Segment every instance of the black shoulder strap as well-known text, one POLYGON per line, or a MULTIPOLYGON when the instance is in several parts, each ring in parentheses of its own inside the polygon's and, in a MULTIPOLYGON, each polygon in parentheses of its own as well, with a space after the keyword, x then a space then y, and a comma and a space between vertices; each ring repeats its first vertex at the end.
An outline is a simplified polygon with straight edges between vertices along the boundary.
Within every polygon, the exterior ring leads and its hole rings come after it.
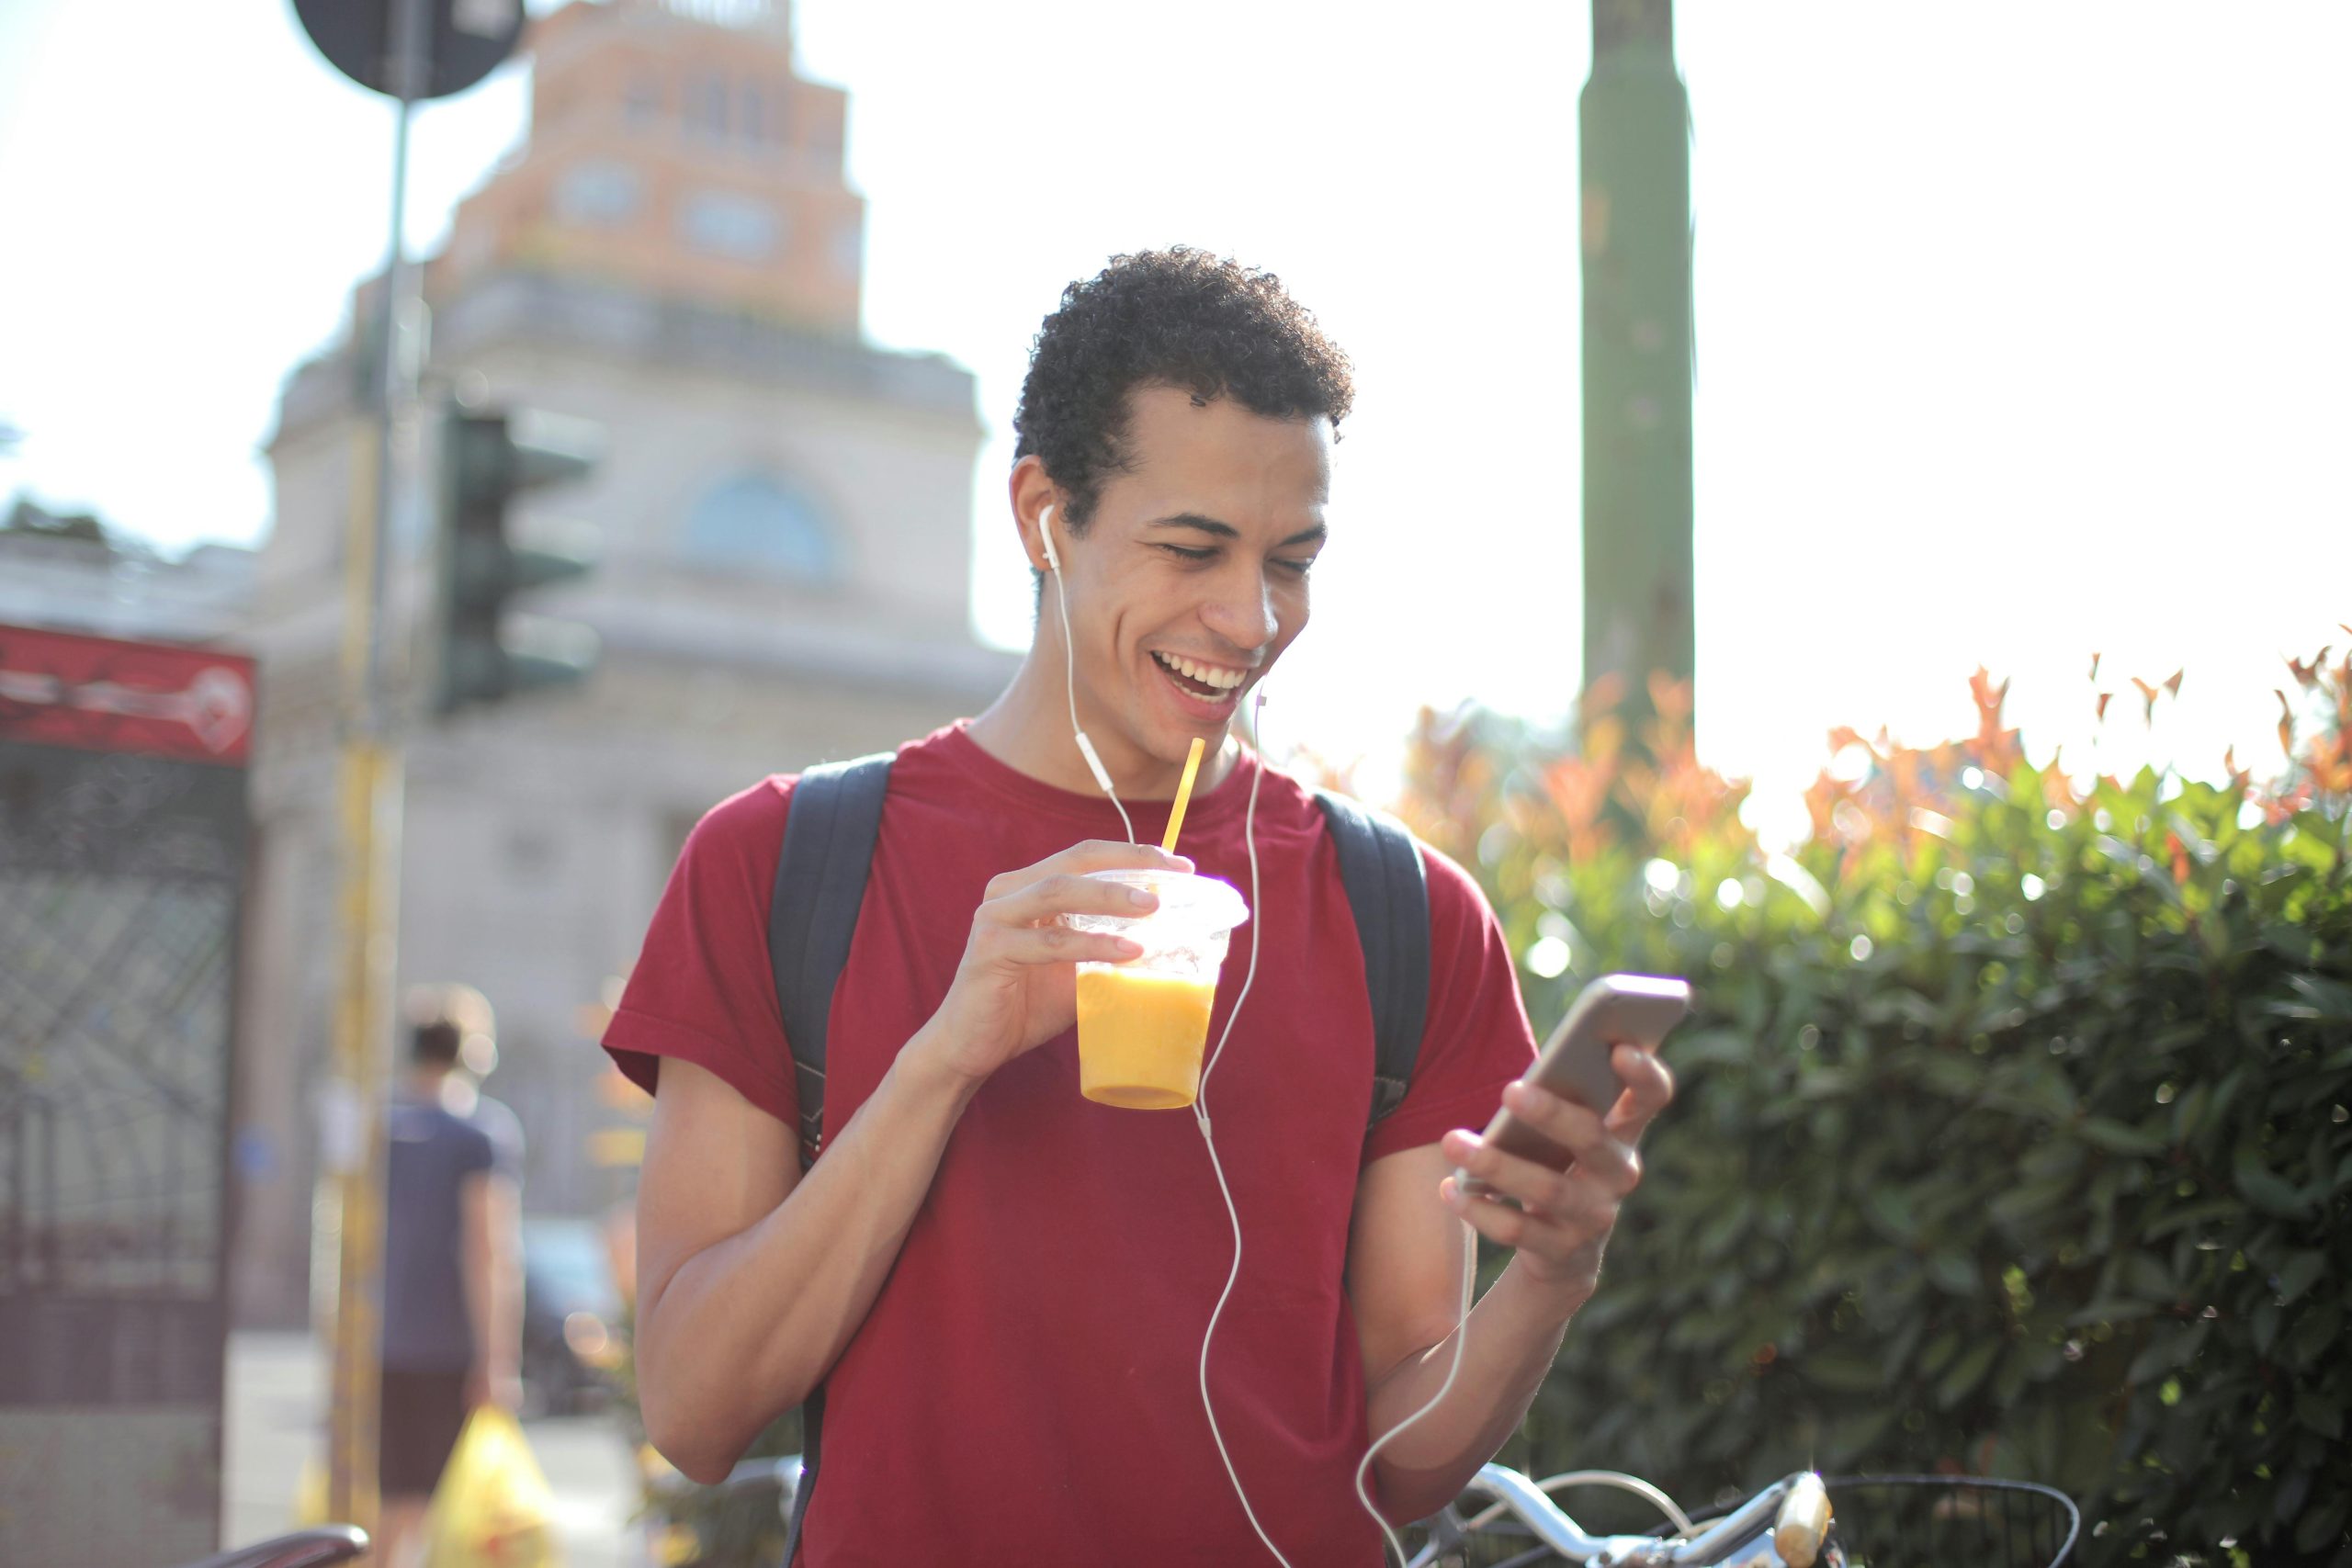
POLYGON ((1363 950, 1375 1035, 1374 1080, 1370 1122, 1376 1124, 1401 1101, 1411 1077, 1426 1025, 1430 957, 1430 917, 1424 869, 1410 832, 1397 822, 1331 790, 1318 790, 1316 795, 1329 826, 1363 950))
MULTIPOLYGON (((822 1145, 827 1032, 832 992, 847 960, 863 900, 893 755, 879 753, 842 762, 820 764, 801 773, 792 792, 769 911, 768 940, 775 987, 787 1043, 793 1055, 799 1108, 800 1159, 804 1174, 818 1156, 822 1145)), ((802 1403, 803 1466, 788 1526, 785 1562, 794 1558, 820 1461, 825 1388, 820 1383, 802 1403)))
POLYGON ((863 898, 893 755, 880 753, 846 761, 820 764, 801 773, 791 795, 769 912, 768 942, 775 990, 786 1041, 792 1053, 799 1103, 801 1163, 804 1172, 821 1150, 828 1020, 834 987, 847 959, 863 898))

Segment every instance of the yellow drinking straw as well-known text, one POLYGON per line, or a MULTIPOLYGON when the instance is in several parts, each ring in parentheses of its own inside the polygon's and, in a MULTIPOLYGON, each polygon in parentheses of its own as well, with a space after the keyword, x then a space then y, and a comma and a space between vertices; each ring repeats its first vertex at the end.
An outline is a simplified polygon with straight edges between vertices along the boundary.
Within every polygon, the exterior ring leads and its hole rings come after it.
POLYGON ((1164 853, 1173 853, 1203 753, 1204 742, 1203 737, 1195 736, 1193 740, 1173 804, 1162 845, 1164 853))

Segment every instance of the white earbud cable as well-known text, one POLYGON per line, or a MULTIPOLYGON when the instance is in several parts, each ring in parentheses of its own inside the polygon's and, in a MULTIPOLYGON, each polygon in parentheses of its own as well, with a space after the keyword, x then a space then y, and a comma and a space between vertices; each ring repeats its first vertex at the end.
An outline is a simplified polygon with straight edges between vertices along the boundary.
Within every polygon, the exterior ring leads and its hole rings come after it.
POLYGON ((1068 663, 1068 693, 1074 739, 1090 772, 1119 814, 1129 843, 1136 842, 1133 825, 1093 745, 1079 723, 1075 699, 1075 650, 1063 574, 1051 537, 1054 507, 1048 504, 1041 513, 1041 534, 1057 588, 1068 663))
MULTIPOLYGON (((1216 1045, 1204 1065, 1193 1108, 1232 1227, 1234 1249, 1231 1266, 1203 1337, 1198 1378, 1204 1415, 1229 1480, 1253 1530, 1281 1568, 1293 1568, 1259 1520, 1217 1426, 1208 1382, 1209 1354, 1216 1328, 1238 1281, 1242 1258, 1242 1235, 1237 1206, 1215 1146, 1206 1102, 1208 1080, 1221 1056, 1256 976, 1262 929, 1260 871, 1255 840, 1255 809, 1265 768, 1262 728, 1263 691, 1256 696, 1257 761, 1245 810, 1245 842, 1250 874, 1250 954, 1244 980, 1216 1045)), ((1401 1540, 1371 1500, 1366 1485, 1370 1469, 1382 1448, 1433 1411, 1451 1390, 1461 1370, 1475 1284, 1476 1235, 1466 1222, 1462 1319, 1455 1328, 1453 1353, 1447 1376, 1428 1404, 1373 1442, 1357 1468, 1356 1491, 1360 1503, 1378 1526, 1399 1563, 1407 1561, 1401 1540)), ((1090 771, 1118 812, 1129 841, 1136 842, 1133 824, 1093 747, 1080 725, 1075 698, 1075 647, 1062 571, 1051 539, 1052 506, 1042 515, 1042 527, 1064 630, 1069 710, 1074 738, 1090 771)))
POLYGON ((1454 1342, 1448 1373, 1437 1391, 1422 1407, 1373 1441, 1360 1463, 1356 1473, 1356 1491, 1360 1502, 1379 1526, 1399 1565, 1408 1562, 1401 1539, 1372 1502, 1366 1484, 1372 1464, 1384 1447, 1435 1410, 1449 1393, 1461 1371, 1467 1337, 1467 1325, 1474 1303, 1477 1235, 1465 1219, 1462 1224, 1465 1233, 1461 1317, 1452 1336, 1454 1342))
MULTIPOLYGON (((1208 1384, 1208 1359, 1216 1326, 1238 1280, 1242 1253, 1242 1238, 1237 1208, 1214 1144, 1205 1099, 1209 1077, 1221 1055, 1244 1001, 1254 982, 1263 926, 1258 862, 1254 837, 1255 806, 1265 766, 1261 746, 1245 810, 1245 841, 1250 871, 1250 955, 1244 980, 1216 1044, 1204 1064, 1193 1104, 1194 1115, 1227 1210, 1235 1246, 1228 1277, 1214 1308, 1202 1344, 1199 1381, 1204 1413, 1220 1456, 1245 1514, 1262 1543, 1283 1568, 1291 1568, 1289 1561, 1274 1544, 1257 1517, 1217 1427, 1208 1384)), ((1258 698, 1261 731, 1263 694, 1258 698)))

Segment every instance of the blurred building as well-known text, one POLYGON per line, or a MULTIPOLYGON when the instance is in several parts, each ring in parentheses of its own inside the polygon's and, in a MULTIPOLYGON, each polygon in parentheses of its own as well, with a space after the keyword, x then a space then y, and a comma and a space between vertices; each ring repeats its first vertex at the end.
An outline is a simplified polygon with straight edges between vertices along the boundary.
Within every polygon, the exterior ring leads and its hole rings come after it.
POLYGON ((177 558, 164 557, 143 542, 107 528, 93 516, 57 514, 20 497, 0 521, 0 622, 141 640, 209 643, 233 638, 251 611, 256 579, 255 552, 221 544, 201 544, 177 558))
MULTIPOLYGON (((534 607, 596 627, 605 656, 590 684, 422 727, 410 743, 401 934, 402 976, 478 985, 497 1007, 503 1061, 488 1089, 517 1111, 531 1139, 525 1201, 536 1212, 585 1212, 626 1190, 626 1173, 597 1166, 589 1135, 612 1114, 594 1091, 594 1004, 629 963, 678 847, 703 809, 767 773, 884 747, 983 706, 1013 666, 968 632, 970 488, 982 432, 971 375, 941 356, 880 351, 859 337, 863 203, 842 173, 845 93, 797 75, 784 6, 748 0, 581 0, 536 25, 530 138, 463 207, 425 277, 433 324, 426 393, 588 419, 608 443, 594 479, 534 504, 601 529, 603 565, 534 607)), ((244 1322, 300 1321, 310 1235, 312 1103, 325 1077, 334 973, 335 711, 343 550, 355 452, 366 433, 367 287, 351 343, 292 374, 268 448, 277 497, 250 637, 264 663, 254 795, 260 835, 243 991, 237 1303, 244 1322)), ((413 559, 395 582, 396 621, 413 637, 424 582, 413 559)), ((421 502, 395 525, 410 558, 425 529, 421 502)))

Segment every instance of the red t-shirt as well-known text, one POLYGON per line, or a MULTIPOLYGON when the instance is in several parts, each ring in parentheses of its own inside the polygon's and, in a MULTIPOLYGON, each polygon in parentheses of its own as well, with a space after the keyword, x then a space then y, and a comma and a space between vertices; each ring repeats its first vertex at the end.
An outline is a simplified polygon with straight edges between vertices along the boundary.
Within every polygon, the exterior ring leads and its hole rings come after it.
MULTIPOLYGON (((829 1377, 821 1471, 806 1520, 803 1562, 820 1568, 918 1562, 1166 1564, 1253 1562, 1264 1555, 1227 1477, 1202 1407, 1197 1373, 1203 1336, 1232 1261, 1232 1230, 1193 1116, 1101 1107, 1079 1095, 1074 1033, 1063 1035, 999 1070, 968 1105, 884 1288, 829 1377)), ((1215 1045, 1244 978, 1253 931, 1262 944, 1254 987, 1205 1088, 1216 1144, 1240 1215, 1244 1262, 1210 1351, 1210 1382, 1220 1431, 1260 1520, 1294 1564, 1372 1564, 1381 1558, 1377 1529, 1356 1499, 1353 1472, 1368 1443, 1363 1369, 1343 1279, 1357 1179, 1366 1162, 1486 1122, 1535 1049, 1503 938, 1475 882, 1425 847, 1433 952, 1427 1032, 1405 1100, 1367 1136, 1374 1052, 1361 950, 1332 845, 1310 792, 1268 770, 1256 808, 1259 886, 1253 897, 1242 824, 1255 762, 1248 758, 1190 807, 1182 846, 1202 873, 1229 880, 1253 905, 1223 968, 1208 1040, 1215 1045)), ((893 767, 860 920, 831 1013, 824 1119, 830 1142, 949 990, 987 882, 1086 839, 1122 836, 1108 801, 1049 787, 989 755, 958 725, 901 749, 893 767)), ((793 1129, 797 1100, 771 975, 764 929, 792 780, 775 776, 713 808, 686 842, 604 1045, 649 1090, 662 1055, 695 1061, 793 1129)), ((1130 804, 1138 838, 1159 841, 1166 803, 1130 804)))

